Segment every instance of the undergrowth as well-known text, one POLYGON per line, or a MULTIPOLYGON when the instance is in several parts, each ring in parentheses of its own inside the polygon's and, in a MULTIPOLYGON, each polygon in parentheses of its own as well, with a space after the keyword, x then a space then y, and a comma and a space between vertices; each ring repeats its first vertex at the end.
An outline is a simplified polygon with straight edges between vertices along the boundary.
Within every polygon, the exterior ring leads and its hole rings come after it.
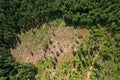
POLYGON ((120 44, 118 40, 112 36, 111 35, 111 34, 107 32, 105 28, 98 27, 101 26, 99 25, 96 27, 95 25, 91 30, 91 35, 82 41, 81 46, 80 44, 79 49, 76 53, 75 57, 69 61, 62 62, 60 66, 59 65, 59 69, 54 69, 53 67, 58 64, 56 63, 55 63, 51 60, 40 61, 38 65, 38 72, 39 72, 37 76, 37 80, 72 80, 87 80, 88 77, 88 80, 96 80, 94 79, 101 80, 115 80, 119 79, 120 71, 120 65, 119 61, 120 57, 120 48, 119 50, 120 45, 118 44, 120 44), (89 77, 86 76, 88 76, 88 72, 90 72, 89 77))

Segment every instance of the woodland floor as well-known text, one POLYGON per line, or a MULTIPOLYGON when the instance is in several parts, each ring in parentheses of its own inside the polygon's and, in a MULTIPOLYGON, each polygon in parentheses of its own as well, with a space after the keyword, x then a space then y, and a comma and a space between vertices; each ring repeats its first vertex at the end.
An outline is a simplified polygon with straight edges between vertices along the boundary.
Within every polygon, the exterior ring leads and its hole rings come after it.
POLYGON ((60 62, 66 60, 70 60, 74 55, 77 50, 77 49, 80 44, 81 40, 86 37, 89 33, 90 32, 86 29, 76 29, 73 27, 68 26, 52 27, 46 27, 48 26, 44 24, 43 26, 38 29, 32 29, 25 33, 18 34, 19 39, 16 48, 12 49, 11 48, 11 52, 13 56, 17 61, 21 63, 25 62, 29 62, 34 64, 36 65, 39 61, 39 60, 51 58, 54 61, 60 62))

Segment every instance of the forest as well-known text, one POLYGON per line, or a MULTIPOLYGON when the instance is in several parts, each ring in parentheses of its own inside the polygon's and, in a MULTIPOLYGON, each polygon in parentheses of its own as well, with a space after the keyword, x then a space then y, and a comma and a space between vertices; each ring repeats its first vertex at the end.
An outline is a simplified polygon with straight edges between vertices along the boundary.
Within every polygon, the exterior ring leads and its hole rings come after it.
MULTIPOLYGON (((0 80, 119 80, 120 78, 120 0, 0 0, 0 80), (90 35, 82 41, 80 45, 73 58, 74 59, 64 61, 59 67, 59 71, 57 69, 55 75, 51 77, 50 72, 44 70, 46 69, 50 69, 57 65, 57 61, 55 62, 50 59, 41 60, 37 65, 37 66, 31 63, 21 63, 17 61, 16 60, 11 54, 10 48, 14 49, 17 44, 16 38, 18 38, 17 34, 24 34, 28 32, 29 30, 33 29, 40 29, 43 24, 47 24, 48 27, 55 26, 59 27, 59 26, 62 22, 63 21, 65 22, 65 26, 72 26, 76 29, 85 29, 89 30, 90 35), (92 75, 86 77, 84 76, 86 76, 85 72, 87 72, 92 75), (56 25, 50 25, 51 21, 52 22, 56 25), (73 70, 71 69, 75 69, 75 71, 73 70), (83 46, 86 45, 85 47, 83 46)), ((47 30, 42 29, 42 34, 47 30)), ((47 45, 45 45, 46 49, 47 45)), ((50 41, 49 44, 51 43, 50 41)))

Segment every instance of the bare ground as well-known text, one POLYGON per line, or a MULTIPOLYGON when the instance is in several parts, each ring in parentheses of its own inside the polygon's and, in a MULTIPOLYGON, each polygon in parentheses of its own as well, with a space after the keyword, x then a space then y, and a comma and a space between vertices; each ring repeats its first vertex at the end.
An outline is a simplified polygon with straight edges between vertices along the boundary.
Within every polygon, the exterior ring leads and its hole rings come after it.
POLYGON ((64 27, 52 27, 47 30, 46 29, 45 27, 42 27, 39 29, 29 30, 31 31, 29 31, 24 34, 18 34, 19 39, 20 37, 21 43, 22 44, 18 43, 16 49, 11 49, 11 52, 14 58, 21 63, 24 62, 28 62, 32 63, 36 65, 39 61, 39 60, 43 59, 47 59, 50 58, 54 60, 52 61, 55 61, 60 62, 65 60, 69 60, 73 57, 75 52, 77 51, 77 47, 78 47, 81 41, 84 38, 89 34, 89 31, 86 29, 75 29, 72 27, 66 26, 68 27, 62 26, 64 27), (41 30, 39 30, 42 29, 43 32, 41 32, 41 30), (44 31, 45 29, 46 33, 44 31), (34 35, 33 33, 34 30, 34 35))

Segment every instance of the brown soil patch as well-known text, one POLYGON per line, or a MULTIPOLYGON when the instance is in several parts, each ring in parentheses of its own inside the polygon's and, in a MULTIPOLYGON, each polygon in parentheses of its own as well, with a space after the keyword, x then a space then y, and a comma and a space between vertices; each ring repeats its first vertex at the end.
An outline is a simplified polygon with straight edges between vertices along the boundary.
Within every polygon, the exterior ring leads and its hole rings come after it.
POLYGON ((20 37, 21 43, 20 45, 18 42, 16 49, 11 49, 11 52, 14 58, 21 63, 24 62, 30 62, 34 64, 36 64, 40 61, 39 60, 43 59, 47 59, 50 58, 54 60, 52 61, 60 62, 65 60, 69 60, 74 56, 78 46, 79 46, 80 43, 83 38, 85 38, 89 33, 87 29, 75 29, 72 27, 66 26, 68 27, 56 27, 46 28, 45 26, 43 27, 39 28, 41 29, 37 29, 31 30, 29 31, 24 34, 18 35, 19 39, 20 37))

